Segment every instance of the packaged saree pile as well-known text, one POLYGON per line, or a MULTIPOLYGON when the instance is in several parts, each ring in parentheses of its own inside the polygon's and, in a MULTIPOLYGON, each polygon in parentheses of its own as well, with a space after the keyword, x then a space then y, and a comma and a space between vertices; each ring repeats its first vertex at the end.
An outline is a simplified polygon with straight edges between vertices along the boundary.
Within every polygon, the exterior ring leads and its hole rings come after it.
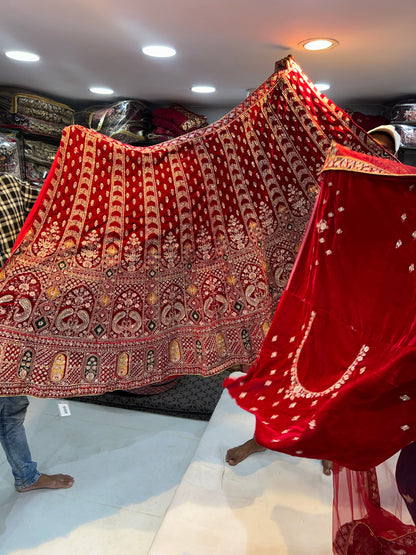
POLYGON ((213 375, 235 364, 251 365, 257 357, 290 273, 318 191, 318 175, 333 139, 360 151, 383 155, 384 151, 341 110, 314 87, 291 58, 283 60, 275 73, 242 103, 216 123, 153 147, 132 147, 80 126, 65 127, 57 156, 36 203, 16 243, 15 251, 0 273, 0 395, 28 394, 41 397, 96 395, 107 391, 137 388, 184 374, 213 375))
POLYGON ((19 153, 19 141, 15 132, 12 131, 8 132, 0 132, 0 174, 11 174, 20 179, 21 177, 21 167, 19 153))
POLYGON ((42 141, 24 138, 22 141, 23 147, 23 169, 26 181, 29 181, 32 185, 41 187, 49 173, 58 149, 58 146, 42 141))
POLYGON ((145 141, 152 128, 152 113, 148 106, 140 100, 130 99, 126 99, 107 105, 90 106, 75 114, 75 123, 97 131, 107 136, 128 144, 136 144, 145 141))
POLYGON ((37 135, 43 135, 49 137, 60 139, 63 128, 74 123, 74 118, 75 110, 67 105, 37 94, 33 92, 17 89, 10 87, 2 87, 0 90, 0 123, 2 127, 22 130, 37 135))

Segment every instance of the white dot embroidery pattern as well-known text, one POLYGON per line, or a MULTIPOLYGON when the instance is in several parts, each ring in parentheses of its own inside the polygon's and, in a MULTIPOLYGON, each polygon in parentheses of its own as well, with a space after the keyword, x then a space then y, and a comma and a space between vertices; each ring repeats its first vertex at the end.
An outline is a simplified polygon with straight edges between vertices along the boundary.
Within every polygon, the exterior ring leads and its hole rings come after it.
POLYGON ((318 232, 321 233, 328 229, 328 225, 325 219, 323 219, 318 222, 316 227, 317 227, 318 232))
MULTIPOLYGON (((410 273, 414 272, 415 268, 415 263, 413 262, 409 264, 408 269, 409 273, 410 273)), ((401 218, 402 223, 405 223, 408 218, 407 213, 402 213, 401 218)), ((404 242, 400 239, 399 238, 396 242, 396 249, 402 246, 404 242)), ((416 230, 410 232, 411 237, 413 240, 416 239, 416 230)), ((414 251, 414 246, 411 244, 409 244, 411 255, 414 251)), ((407 236, 408 231, 406 230, 405 232, 407 236)))
POLYGON ((361 364, 370 349, 367 345, 362 345, 358 354, 341 377, 333 384, 324 390, 325 391, 316 392, 308 390, 300 383, 298 375, 298 361, 305 343, 309 335, 314 320, 316 316, 316 312, 312 311, 304 336, 295 354, 290 370, 291 385, 285 395, 285 399, 290 398, 292 401, 299 397, 306 398, 317 398, 326 396, 330 394, 334 397, 338 394, 337 390, 341 388, 347 381, 355 370, 357 366, 361 364))
MULTIPOLYGON (((322 218, 316 225, 317 232, 322 235, 318 240, 319 243, 323 245, 328 239, 328 237, 325 237, 325 232, 329 231, 330 233, 331 222, 335 215, 331 210, 327 215, 328 219, 322 218)), ((332 255, 333 251, 327 247, 323 252, 327 256, 332 255)), ((343 232, 342 228, 338 227, 335 231, 335 235, 340 236, 343 232)), ((341 213, 345 210, 343 206, 338 206, 337 211, 341 213)), ((315 266, 319 265, 318 258, 315 261, 315 266)), ((336 193, 338 196, 341 192, 337 189, 336 193)), ((329 239, 331 243, 331 235, 329 239)))

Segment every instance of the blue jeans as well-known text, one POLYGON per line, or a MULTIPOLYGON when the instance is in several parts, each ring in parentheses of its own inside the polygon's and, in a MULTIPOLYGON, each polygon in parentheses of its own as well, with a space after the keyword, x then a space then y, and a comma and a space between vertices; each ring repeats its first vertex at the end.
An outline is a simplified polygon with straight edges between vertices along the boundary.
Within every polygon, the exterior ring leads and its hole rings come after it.
POLYGON ((15 489, 17 490, 32 486, 38 479, 41 476, 37 469, 37 464, 32 460, 23 423, 25 418, 27 408, 29 404, 27 397, 23 396, 15 397, 0 397, 0 442, 6 454, 7 459, 11 467, 15 482, 15 489))

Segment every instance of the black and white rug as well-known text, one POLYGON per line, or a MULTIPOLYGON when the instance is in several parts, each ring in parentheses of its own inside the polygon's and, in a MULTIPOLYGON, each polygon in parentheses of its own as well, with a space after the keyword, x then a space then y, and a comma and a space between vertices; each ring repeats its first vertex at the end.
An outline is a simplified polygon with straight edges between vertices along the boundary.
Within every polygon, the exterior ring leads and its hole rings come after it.
POLYGON ((209 420, 221 396, 223 389, 222 385, 225 378, 229 375, 231 371, 227 370, 213 376, 208 377, 187 375, 179 377, 173 387, 161 393, 149 395, 141 395, 126 391, 116 391, 94 396, 71 397, 70 400, 97 404, 114 407, 155 413, 207 421, 209 420))

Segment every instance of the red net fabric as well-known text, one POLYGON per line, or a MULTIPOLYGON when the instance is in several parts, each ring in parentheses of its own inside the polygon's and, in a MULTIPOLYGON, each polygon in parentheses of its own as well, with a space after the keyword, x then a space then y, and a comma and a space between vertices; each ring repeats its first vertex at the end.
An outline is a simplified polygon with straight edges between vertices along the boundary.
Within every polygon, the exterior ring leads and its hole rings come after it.
POLYGON ((354 471, 334 465, 333 535, 333 552, 337 555, 412 555, 416 552, 416 529, 400 496, 394 480, 394 469, 396 457, 375 468, 367 471, 354 471))

